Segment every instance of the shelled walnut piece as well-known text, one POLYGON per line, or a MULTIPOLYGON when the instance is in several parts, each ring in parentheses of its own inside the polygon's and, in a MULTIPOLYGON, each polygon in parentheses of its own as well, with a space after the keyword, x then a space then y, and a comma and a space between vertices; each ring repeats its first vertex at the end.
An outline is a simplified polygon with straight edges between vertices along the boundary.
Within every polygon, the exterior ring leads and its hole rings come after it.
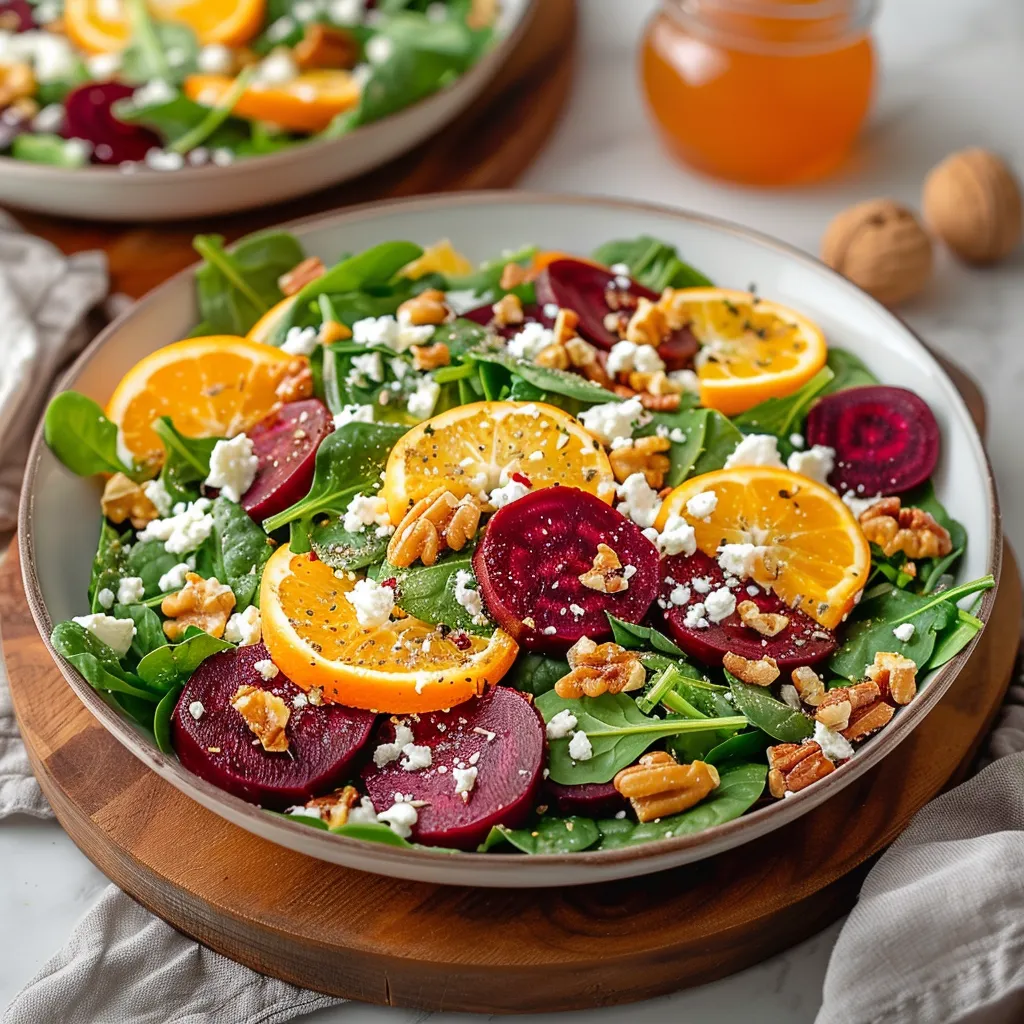
POLYGON ((866 674, 869 680, 875 683, 883 696, 887 694, 896 704, 906 705, 913 699, 917 691, 916 677, 917 665, 913 660, 892 652, 876 652, 873 664, 866 668, 866 674))
POLYGON ((800 666, 792 670, 791 675, 792 682, 802 702, 810 706, 815 707, 821 703, 826 693, 823 682, 814 670, 807 666, 800 666))
POLYGON ((410 566, 417 560, 428 566, 435 563, 440 552, 446 549, 461 550, 476 534, 480 524, 481 504, 471 495, 459 499, 445 488, 438 488, 412 506, 403 518, 388 544, 387 555, 389 563, 402 568, 410 566))
POLYGON ((0 103, 4 107, 10 106, 16 101, 33 97, 37 90, 37 83, 31 66, 25 63, 16 62, 0 67, 0 103))
POLYGON ((586 588, 602 593, 613 594, 628 591, 629 583, 625 570, 616 552, 607 544, 599 543, 591 568, 577 578, 586 588))
POLYGON ((437 289, 427 289, 421 293, 401 303, 397 310, 397 318, 400 322, 416 326, 439 325, 447 320, 451 312, 446 302, 444 293, 437 289))
POLYGON ((720 783, 719 771, 712 765, 697 760, 690 764, 680 764, 665 751, 652 751, 642 756, 637 764, 621 770, 614 776, 614 786, 618 792, 629 800, 640 822, 646 822, 681 813, 704 800, 720 783))
POLYGON ((580 337, 573 335, 562 341, 554 341, 539 352, 534 361, 539 365, 562 370, 575 370, 587 379, 607 389, 613 386, 613 382, 598 357, 596 348, 580 337))
POLYGON ((235 606, 235 597, 230 587, 222 584, 215 578, 204 579, 194 571, 185 575, 186 584, 179 592, 166 596, 161 603, 161 610, 168 620, 163 623, 164 633, 173 641, 180 640, 188 626, 194 626, 217 638, 222 637, 228 620, 235 606))
POLYGON ((106 483, 101 500, 101 507, 105 517, 117 525, 128 519, 134 528, 140 529, 159 517, 159 511, 145 493, 141 486, 122 473, 115 473, 106 483))
POLYGON ((615 385, 612 389, 614 393, 625 399, 640 397, 642 407, 650 411, 665 411, 669 412, 678 410, 681 403, 681 393, 655 394, 649 391, 639 391, 627 385, 615 385))
POLYGON ((360 803, 361 795, 355 787, 349 785, 324 796, 313 798, 306 803, 304 807, 317 813, 322 821, 327 824, 328 828, 336 828, 345 825, 348 821, 349 813, 353 807, 360 803))
POLYGON ((513 293, 508 293, 492 305, 492 321, 495 326, 502 327, 520 324, 524 322, 524 313, 522 303, 518 296, 513 293))
POLYGON ((283 403, 287 403, 310 397, 313 393, 313 378, 309 360, 305 357, 299 356, 290 362, 286 368, 285 373, 275 390, 276 397, 283 403))
POLYGON ((637 655, 613 642, 598 644, 584 635, 566 652, 571 671, 556 682, 554 690, 563 699, 574 699, 583 696, 595 697, 605 693, 616 693, 632 691, 643 687, 646 673, 637 655))
POLYGON ((747 684, 765 687, 770 686, 779 676, 780 672, 776 660, 767 655, 755 661, 728 651, 723 658, 723 667, 738 679, 747 684))
POLYGON ((934 558, 947 556, 952 550, 950 534, 924 509, 913 507, 902 507, 900 497, 893 496, 882 499, 864 511, 858 519, 866 538, 881 548, 887 557, 901 551, 910 559, 934 558))
POLYGON ((250 685, 241 685, 231 699, 231 705, 242 717, 249 729, 258 740, 265 751, 279 753, 287 751, 289 747, 289 741, 285 731, 291 713, 289 708, 282 698, 266 690, 250 685))
POLYGON ((779 613, 772 613, 762 612, 755 602, 746 600, 737 605, 736 610, 744 626, 752 629, 761 635, 767 637, 774 637, 786 629, 790 621, 786 615, 779 613))
POLYGON ((504 291, 509 291, 526 283, 531 279, 529 271, 518 263, 512 262, 508 262, 503 268, 499 284, 500 288, 504 291))
POLYGON ((326 269, 319 257, 308 257, 278 279, 278 285, 282 293, 287 297, 296 295, 307 285, 321 277, 326 273, 326 269))
POLYGON ((783 798, 787 792, 798 792, 834 771, 836 766, 822 751, 820 745, 814 741, 807 741, 801 744, 785 743, 772 746, 767 749, 767 757, 769 766, 768 779, 769 792, 776 798, 783 798))
POLYGON ((647 437, 633 439, 631 443, 612 449, 609 453, 609 461, 617 481, 624 483, 629 477, 638 472, 643 474, 649 487, 655 490, 660 490, 671 467, 671 460, 665 453, 671 449, 670 439, 651 435, 647 437))
POLYGON ((450 354, 448 346, 442 342, 436 342, 425 346, 412 345, 411 349, 414 369, 424 371, 435 369, 450 364, 450 354))

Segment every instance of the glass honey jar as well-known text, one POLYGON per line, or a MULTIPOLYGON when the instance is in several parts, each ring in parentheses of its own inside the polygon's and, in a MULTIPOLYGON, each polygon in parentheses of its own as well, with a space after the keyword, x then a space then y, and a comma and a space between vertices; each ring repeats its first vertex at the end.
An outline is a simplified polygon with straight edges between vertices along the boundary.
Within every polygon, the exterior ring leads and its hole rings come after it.
POLYGON ((648 25, 642 45, 641 66, 644 90, 655 121, 669 149, 689 165, 705 173, 739 183, 766 186, 792 185, 816 180, 832 172, 845 159, 869 111, 877 64, 870 33, 877 0, 665 0, 648 25))

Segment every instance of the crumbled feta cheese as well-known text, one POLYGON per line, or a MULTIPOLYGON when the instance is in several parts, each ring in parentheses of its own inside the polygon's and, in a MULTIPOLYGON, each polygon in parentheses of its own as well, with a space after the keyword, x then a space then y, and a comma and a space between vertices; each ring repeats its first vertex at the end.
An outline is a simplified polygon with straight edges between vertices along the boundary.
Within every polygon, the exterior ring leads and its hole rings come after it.
POLYGON ((569 611, 576 617, 582 617, 585 613, 585 609, 577 603, 571 603, 569 606, 569 611))
POLYGON ((66 36, 52 31, 31 30, 26 32, 14 33, 6 31, 0 34, 0 61, 4 64, 27 63, 32 65, 35 79, 41 83, 65 81, 75 76, 78 57, 66 36))
POLYGON ((116 600, 115 593, 109 588, 103 588, 96 594, 97 603, 105 610, 109 610, 114 604, 116 600))
POLYGON ((711 576, 706 576, 704 577, 697 577, 691 580, 691 584, 693 588, 698 594, 705 595, 710 592, 711 586, 711 576))
POLYGON ((414 736, 406 722, 398 722, 395 726, 395 742, 379 744, 373 753, 373 759, 376 766, 381 767, 397 759, 401 754, 405 747, 414 745, 414 736))
POLYGON ((73 621, 84 628, 104 644, 111 648, 118 657, 123 657, 129 649, 133 638, 136 632, 136 626, 130 618, 121 619, 99 613, 82 616, 74 617, 73 621))
POLYGON ((377 384, 384 381, 384 372, 382 358, 379 352, 372 352, 358 355, 352 357, 352 375, 357 378, 368 378, 377 384))
POLYGON ((469 795, 474 790, 478 775, 478 768, 474 765, 470 765, 464 768, 456 766, 452 768, 452 774, 455 784, 455 793, 462 796, 464 801, 468 803, 469 795))
POLYGON ((353 339, 357 343, 369 346, 381 346, 389 348, 398 353, 404 352, 413 345, 423 344, 430 339, 436 328, 432 325, 411 325, 390 315, 371 317, 358 320, 352 325, 353 339))
POLYGON ((829 476, 835 467, 835 449, 821 445, 814 445, 810 450, 793 452, 787 460, 788 470, 805 476, 825 485, 829 476))
POLYGON ((440 394, 440 386, 432 377, 424 376, 417 383, 416 389, 409 397, 407 403, 407 409, 410 414, 418 419, 425 419, 431 415, 440 394))
POLYGON ((830 760, 834 762, 847 759, 853 756, 854 752, 852 745, 839 731, 831 729, 820 722, 816 720, 813 739, 820 745, 823 754, 830 760))
POLYGON ((399 837, 407 839, 411 836, 412 828, 418 821, 418 812, 408 801, 403 800, 377 815, 378 821, 386 823, 399 837))
POLYGON ((95 80, 113 79, 121 67, 121 54, 117 52, 109 53, 100 53, 89 56, 85 62, 90 77, 95 80))
POLYGON ((287 38, 297 27, 296 22, 290 17, 285 15, 278 18, 274 21, 266 28, 265 33, 267 40, 273 43, 278 43, 287 38))
POLYGON ((202 72, 208 74, 230 74, 234 67, 234 60, 232 52, 226 45, 214 43, 204 46, 200 49, 197 58, 198 69, 202 72))
POLYGON ((684 392, 697 395, 700 395, 700 380, 697 374, 693 370, 687 369, 671 371, 667 375, 671 382, 682 388, 684 392))
POLYGON ((368 797, 362 797, 359 804, 352 807, 349 810, 346 824, 377 824, 379 819, 372 802, 368 797))
POLYGON ((218 488, 222 497, 237 503, 252 484, 259 468, 259 457, 255 455, 253 441, 244 432, 230 439, 217 441, 210 456, 210 470, 205 482, 208 487, 218 488))
POLYGON ((202 717, 205 712, 205 708, 202 702, 198 700, 194 700, 189 705, 188 709, 191 716, 198 721, 202 717))
POLYGON ((170 554, 183 554, 196 550, 210 535, 213 529, 213 517, 208 511, 211 502, 205 498, 200 498, 184 507, 180 502, 174 509, 175 514, 169 517, 154 520, 137 533, 137 539, 141 541, 154 540, 162 541, 170 554))
MULTIPOLYGON (((289 49, 282 48, 273 50, 267 57, 256 66, 253 83, 257 88, 284 85, 292 82, 299 77, 300 70, 289 49)), ((285 19, 279 19, 275 24, 279 24, 285 19)))
POLYGON ((721 622, 735 611, 736 605, 736 597, 728 587, 721 587, 707 595, 704 602, 705 610, 708 619, 714 623, 721 622))
POLYGON ((607 371, 612 376, 633 371, 644 373, 656 373, 665 369, 665 365, 658 353, 656 348, 650 345, 638 345, 628 341, 620 341, 613 346, 609 353, 607 361, 607 371))
POLYGON ((748 578, 754 574, 759 565, 763 565, 763 559, 766 551, 766 547, 745 543, 723 544, 718 550, 718 562, 723 571, 742 580, 748 578))
POLYGON ((579 420, 590 433, 603 443, 609 445, 617 438, 630 438, 637 427, 649 422, 650 416, 643 407, 639 395, 622 402, 596 405, 580 413, 579 420))
POLYGON ((356 495, 350 501, 345 511, 342 524, 344 530, 350 533, 363 533, 367 526, 390 527, 391 522, 386 499, 378 495, 356 495))
POLYGON ((576 731, 571 738, 568 749, 569 756, 576 761, 585 761, 590 759, 593 755, 593 750, 591 742, 586 733, 582 731, 576 731))
POLYGON ((682 606, 688 603, 691 596, 691 592, 690 588, 684 585, 677 585, 669 592, 669 602, 675 606, 682 606))
POLYGON ((394 53, 394 42, 386 35, 375 35, 365 44, 365 56, 370 63, 376 65, 386 63, 394 53))
POLYGON ((402 749, 403 756, 399 766, 405 771, 410 772, 421 770, 431 766, 432 762, 432 749, 426 745, 417 745, 413 743, 408 743, 402 749))
POLYGON ((736 446, 734 450, 727 458, 724 465, 726 469, 743 466, 764 466, 785 468, 777 448, 777 439, 774 435, 760 434, 752 434, 744 437, 736 446))
POLYGON ((488 496, 488 502, 497 509, 509 504, 529 494, 531 489, 517 480, 510 480, 506 485, 493 489, 488 496))
POLYGON ((353 589, 345 593, 345 597, 355 610, 358 623, 365 628, 377 628, 388 622, 394 607, 394 590, 365 577, 357 581, 353 589))
POLYGON ((120 580, 118 584, 117 595, 117 603, 124 605, 134 604, 139 602, 143 599, 145 588, 144 582, 141 577, 125 577, 120 580))
POLYGON ((859 519, 863 513, 883 499, 881 492, 873 497, 864 498, 860 497, 850 490, 842 495, 843 502, 849 507, 853 515, 859 519))
POLYGON ((279 675, 279 668, 269 659, 262 659, 254 663, 253 667, 255 670, 265 682, 270 682, 279 675))
POLYGON ((664 528, 658 536, 656 544, 662 556, 672 556, 681 554, 688 557, 694 554, 696 550, 695 532, 692 526, 682 517, 676 514, 671 514, 666 522, 664 528))
POLYGON ((507 342, 507 351, 512 355, 518 358, 531 361, 542 351, 554 342, 554 336, 553 331, 534 321, 528 323, 507 342))
POLYGON ((157 478, 146 482, 141 485, 145 495, 154 506, 162 517, 168 516, 172 508, 172 501, 169 493, 161 480, 157 478))
POLYGON ((792 446, 797 449, 803 449, 805 446, 805 439, 803 435, 799 433, 792 433, 789 438, 789 441, 792 446))
POLYGON ((160 171, 173 171, 181 169, 184 165, 185 160, 183 155, 174 151, 161 149, 157 146, 147 151, 143 159, 147 167, 160 171))
POLYGON ((131 98, 132 105, 136 108, 164 105, 176 99, 178 95, 177 90, 164 79, 154 78, 135 90, 131 98))
POLYGON ((475 586, 476 582, 475 574, 466 570, 458 570, 455 576, 454 589, 454 596, 459 605, 472 616, 473 623, 477 625, 484 625, 487 620, 484 612, 482 596, 475 586))
MULTIPOLYGON (((657 492, 649 486, 643 473, 633 473, 615 489, 620 502, 616 509, 642 528, 653 527, 661 507, 657 492)), ((659 540, 659 546, 663 543, 659 540)))
POLYGON ((34 132, 52 134, 59 133, 63 126, 65 113, 63 105, 58 103, 52 103, 42 108, 32 120, 31 125, 34 132))
POLYGON ((355 422, 373 423, 373 407, 369 405, 350 404, 344 406, 340 412, 334 415, 334 429, 338 430, 350 423, 355 422))
POLYGON ((572 733, 578 722, 577 718, 566 708, 556 714, 546 725, 546 735, 549 740, 555 740, 564 738, 572 733))
POLYGON ((796 687, 790 684, 782 684, 780 688, 780 696, 783 702, 787 704, 792 710, 801 711, 801 701, 796 687))
POLYGON ((716 492, 712 490, 702 492, 689 499, 686 503, 687 512, 693 517, 699 519, 706 519, 715 511, 718 501, 716 492))
POLYGON ((709 628, 709 624, 704 603, 700 602, 696 602, 689 606, 684 616, 684 625, 688 628, 709 628))
POLYGON ((158 585, 160 592, 164 593, 181 590, 185 585, 185 576, 191 569, 187 563, 182 562, 177 564, 165 573, 159 578, 158 585))
POLYGON ((243 611, 232 614, 225 626, 224 639, 239 646, 248 646, 258 643, 261 638, 261 618, 259 609, 251 605, 243 611))
POLYGON ((312 326, 302 327, 294 326, 288 329, 285 339, 281 346, 281 351, 291 355, 304 356, 310 356, 319 344, 318 328, 312 326))
POLYGON ((894 636, 903 643, 909 642, 915 634, 915 624, 908 622, 899 625, 893 629, 894 636))

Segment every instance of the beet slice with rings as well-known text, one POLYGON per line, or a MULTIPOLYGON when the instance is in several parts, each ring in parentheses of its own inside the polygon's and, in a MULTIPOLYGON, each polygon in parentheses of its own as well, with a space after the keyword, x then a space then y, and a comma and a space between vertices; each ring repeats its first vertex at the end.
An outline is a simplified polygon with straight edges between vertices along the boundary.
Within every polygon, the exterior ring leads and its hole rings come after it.
POLYGON ((628 807, 628 801, 616 789, 613 782, 569 785, 555 783, 547 779, 544 785, 544 796, 556 812, 563 816, 580 816, 595 819, 614 817, 618 812, 628 807))
MULTIPOLYGON (((609 329, 605 322, 609 314, 617 314, 623 324, 627 323, 640 298, 657 301, 659 295, 638 282, 591 263, 578 260, 563 259, 552 262, 537 277, 535 285, 538 302, 555 304, 575 311, 580 317, 578 328, 580 334, 599 348, 608 350, 621 339, 617 330, 609 329)), ((657 350, 669 371, 690 367, 698 348, 697 339, 687 326, 675 331, 657 350)))
POLYGON ((698 550, 693 556, 676 555, 665 559, 661 562, 663 575, 659 602, 670 635, 685 652, 706 666, 720 666, 726 653, 730 652, 755 661, 766 655, 774 658, 783 672, 799 666, 816 664, 831 654, 837 646, 835 634, 801 611, 793 609, 775 595, 746 580, 732 589, 738 604, 745 600, 753 601, 763 613, 784 613, 789 619, 789 625, 776 636, 766 637, 742 623, 736 611, 719 623, 710 623, 705 627, 686 624, 687 609, 704 599, 707 593, 725 585, 725 574, 715 559, 698 550), (688 588, 690 597, 682 604, 673 603, 672 596, 679 587, 688 588))
POLYGON ((552 328, 555 318, 547 316, 544 312, 543 307, 537 304, 527 304, 523 306, 523 322, 501 326, 491 324, 494 315, 492 304, 485 304, 461 314, 462 318, 470 320, 483 326, 491 326, 496 333, 507 340, 519 333, 527 323, 538 323, 547 328, 552 328))
POLYGON ((282 673, 266 682, 254 666, 271 656, 261 643, 223 651, 205 660, 188 681, 179 697, 172 720, 172 744, 182 764, 195 774, 230 793, 267 808, 281 810, 305 802, 345 783, 353 774, 356 761, 371 737, 376 716, 372 713, 335 704, 312 705, 306 701, 305 693, 282 673), (289 741, 288 751, 266 752, 231 702, 240 685, 252 685, 281 697, 291 712, 285 731, 289 741))
POLYGON ((836 450, 835 467, 828 480, 837 490, 866 496, 904 493, 924 483, 932 474, 938 461, 941 435, 935 417, 926 402, 913 392, 901 388, 879 385, 847 389, 822 398, 810 411, 805 431, 811 445, 826 445, 836 450))
POLYGON ((65 116, 61 133, 64 137, 81 139, 93 144, 92 161, 99 164, 116 164, 143 160, 148 150, 161 145, 161 139, 153 132, 140 126, 128 124, 117 119, 112 110, 112 104, 133 96, 134 88, 118 82, 102 82, 83 85, 72 91, 65 100, 65 116))
MULTIPOLYGON (((544 768, 545 730, 543 719, 526 696, 509 687, 497 687, 449 710, 396 719, 412 731, 414 745, 430 747, 431 764, 416 770, 405 770, 402 754, 379 766, 372 757, 361 774, 377 813, 384 812, 394 804, 396 793, 417 803, 417 822, 412 827, 412 840, 420 844, 470 850, 482 843, 494 825, 502 824, 513 829, 525 823, 534 805, 544 768), (462 775, 465 794, 456 790, 461 773, 476 768, 473 779, 462 775)), ((374 748, 395 742, 396 728, 393 719, 384 719, 375 733, 374 748)))
POLYGON ((259 458, 259 468, 252 484, 242 497, 241 505, 255 521, 260 522, 289 507, 307 494, 314 474, 316 452, 320 444, 333 430, 333 417, 325 404, 315 398, 285 404, 273 415, 249 431, 254 453, 259 458))
POLYGON ((528 650, 562 654, 584 635, 598 642, 612 635, 606 612, 629 622, 640 622, 656 597, 660 579, 658 552, 633 522, 595 496, 575 488, 557 486, 537 490, 501 508, 490 519, 472 560, 486 607, 502 628, 528 650), (600 542, 610 546, 625 569, 628 588, 610 594, 585 586, 578 577, 592 569, 600 542))

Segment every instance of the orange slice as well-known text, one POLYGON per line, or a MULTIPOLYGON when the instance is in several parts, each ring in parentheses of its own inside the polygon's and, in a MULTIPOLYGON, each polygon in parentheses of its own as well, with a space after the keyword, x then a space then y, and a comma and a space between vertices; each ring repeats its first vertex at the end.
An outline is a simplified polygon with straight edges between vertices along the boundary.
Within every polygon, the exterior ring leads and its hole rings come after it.
POLYGON ((813 377, 826 362, 827 348, 823 333, 813 322, 795 311, 745 292, 718 288, 694 288, 677 291, 676 311, 687 321, 701 346, 695 362, 700 383, 700 403, 730 416, 738 414, 769 398, 790 395, 813 377))
POLYGON ((163 446, 150 424, 159 416, 168 415, 181 433, 190 437, 232 436, 246 430, 270 415, 281 401, 309 395, 310 375, 307 360, 246 339, 228 335, 188 339, 157 350, 137 363, 121 380, 107 406, 107 416, 120 427, 123 443, 139 461, 163 460, 163 446))
POLYGON ((744 467, 708 473, 692 478, 673 490, 664 502, 656 526, 661 530, 671 514, 683 516, 694 528, 698 548, 713 558, 722 544, 755 544, 759 549, 753 560, 753 580, 828 628, 836 628, 854 606, 869 577, 871 562, 870 547, 851 511, 833 491, 807 478, 783 469, 764 467, 744 467), (698 494, 713 491, 718 501, 711 515, 699 520, 687 512, 686 503, 698 494))
MULTIPOLYGON (((204 45, 214 43, 235 46, 243 45, 259 33, 265 18, 266 0, 148 0, 147 7, 157 20, 184 23, 194 30, 199 42, 204 45)), ((64 23, 67 34, 77 45, 91 53, 113 52, 123 49, 132 37, 130 13, 124 0, 66 0, 64 7, 64 23)))
MULTIPOLYGON (((360 88, 356 80, 348 71, 337 69, 316 69, 304 72, 288 82, 272 85, 255 82, 247 87, 232 109, 233 116, 251 120, 269 122, 290 130, 301 132, 316 132, 325 129, 337 115, 355 106, 360 100, 360 88)), ((187 77, 184 88, 189 98, 205 106, 215 107, 234 86, 234 79, 227 75, 198 74, 187 77)))
POLYGON ((411 279, 416 279, 431 273, 436 273, 451 277, 465 276, 473 272, 474 268, 472 263, 454 247, 449 239, 442 239, 423 250, 422 255, 402 268, 401 275, 411 279))
POLYGON ((417 425, 399 440, 390 454, 381 494, 387 499, 391 521, 398 524, 410 506, 442 484, 458 498, 468 494, 485 494, 508 482, 514 472, 527 478, 532 489, 558 484, 576 487, 597 495, 610 503, 614 496, 614 477, 607 457, 599 443, 569 414, 548 404, 501 401, 486 401, 459 406, 417 425))
POLYGON ((295 296, 288 296, 277 303, 270 309, 251 327, 246 335, 247 339, 264 345, 268 344, 276 328, 294 304, 295 296))
POLYGON ((555 250, 538 251, 531 260, 529 271, 531 279, 537 276, 551 264, 560 260, 570 260, 605 269, 604 265, 589 258, 575 255, 567 252, 555 250))
POLYGON ((309 555, 294 555, 286 545, 278 549, 266 565, 261 583, 260 600, 263 639, 275 664, 302 688, 321 687, 326 698, 348 706, 391 713, 408 713, 441 710, 462 703, 499 681, 513 664, 519 647, 509 635, 497 628, 490 637, 459 634, 464 649, 441 635, 437 627, 407 616, 374 629, 361 626, 345 594, 353 589, 358 578, 344 574, 339 579, 325 563, 311 560, 309 555))

